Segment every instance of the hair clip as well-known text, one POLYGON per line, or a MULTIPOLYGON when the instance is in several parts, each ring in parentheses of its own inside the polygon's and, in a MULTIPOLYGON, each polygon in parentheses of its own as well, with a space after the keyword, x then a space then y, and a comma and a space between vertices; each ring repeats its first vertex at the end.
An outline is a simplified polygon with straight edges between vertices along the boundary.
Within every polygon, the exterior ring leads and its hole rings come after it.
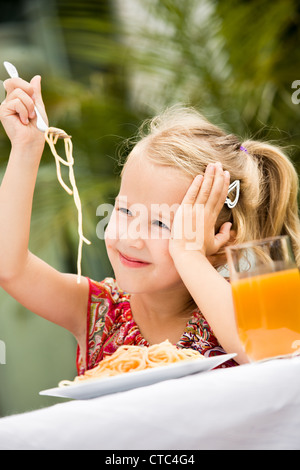
POLYGON ((230 198, 226 198, 225 203, 228 207, 229 208, 231 209, 235 207, 239 199, 240 189, 240 182, 239 180, 235 180, 234 182, 230 184, 228 191, 228 194, 234 190, 235 188, 236 190, 236 195, 234 200, 232 202, 230 198))
POLYGON ((248 151, 245 147, 241 146, 240 145, 240 150, 245 152, 248 153, 248 151))

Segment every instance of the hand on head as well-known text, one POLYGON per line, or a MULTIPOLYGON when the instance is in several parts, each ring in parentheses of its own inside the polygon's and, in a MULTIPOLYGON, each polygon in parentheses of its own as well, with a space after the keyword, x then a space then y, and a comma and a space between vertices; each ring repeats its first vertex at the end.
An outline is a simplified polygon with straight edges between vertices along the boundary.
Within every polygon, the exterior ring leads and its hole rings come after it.
POLYGON ((179 250, 192 250, 199 251, 206 256, 213 256, 230 241, 231 234, 230 230, 232 225, 229 221, 222 225, 217 233, 215 233, 215 228, 217 220, 227 198, 230 179, 229 171, 224 171, 220 163, 208 165, 204 176, 200 175, 196 176, 189 188, 175 216, 172 231, 172 237, 170 241, 170 251, 171 255, 175 255, 179 250))

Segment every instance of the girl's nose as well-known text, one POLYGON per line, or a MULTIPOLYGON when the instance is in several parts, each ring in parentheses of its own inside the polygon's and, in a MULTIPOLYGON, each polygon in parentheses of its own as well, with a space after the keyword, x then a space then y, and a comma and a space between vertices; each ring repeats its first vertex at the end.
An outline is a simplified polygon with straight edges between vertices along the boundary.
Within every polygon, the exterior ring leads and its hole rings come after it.
POLYGON ((136 224, 134 220, 128 225, 128 229, 126 235, 127 241, 129 246, 134 247, 138 249, 142 249, 145 245, 145 242, 148 236, 148 232, 147 227, 143 227, 143 225, 139 224, 141 225, 136 224))
POLYGON ((139 238, 135 239, 128 239, 128 245, 137 249, 140 250, 144 247, 145 243, 143 239, 139 238))

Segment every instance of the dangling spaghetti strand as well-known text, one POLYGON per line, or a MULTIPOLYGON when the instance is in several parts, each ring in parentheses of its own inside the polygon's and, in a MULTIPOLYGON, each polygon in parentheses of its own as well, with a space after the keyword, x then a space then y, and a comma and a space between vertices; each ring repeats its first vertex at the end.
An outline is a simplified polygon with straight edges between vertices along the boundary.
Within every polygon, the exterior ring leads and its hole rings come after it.
POLYGON ((91 243, 83 234, 83 228, 82 207, 80 198, 76 183, 74 172, 73 143, 70 136, 68 136, 61 130, 50 126, 45 133, 45 138, 55 159, 56 165, 57 177, 59 182, 63 188, 69 195, 73 195, 74 202, 78 212, 78 231, 79 239, 77 265, 77 282, 80 283, 81 273, 81 264, 83 243, 90 245, 91 243), (56 150, 55 146, 60 135, 65 134, 64 141, 66 160, 60 157, 56 150), (69 178, 72 189, 63 181, 61 170, 61 164, 69 168, 69 178))

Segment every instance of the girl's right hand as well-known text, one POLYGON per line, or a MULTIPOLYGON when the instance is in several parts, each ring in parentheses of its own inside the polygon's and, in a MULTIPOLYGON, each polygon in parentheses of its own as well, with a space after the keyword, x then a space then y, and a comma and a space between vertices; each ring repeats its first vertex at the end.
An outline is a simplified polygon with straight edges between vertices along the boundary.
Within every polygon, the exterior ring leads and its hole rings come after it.
POLYGON ((45 142, 44 133, 37 129, 36 124, 36 115, 34 105, 38 108, 46 123, 48 122, 41 94, 41 76, 35 76, 29 83, 20 78, 7 79, 4 83, 4 87, 7 93, 7 95, 0 107, 0 119, 13 147, 17 147, 24 148, 24 146, 29 146, 42 153, 45 142))

